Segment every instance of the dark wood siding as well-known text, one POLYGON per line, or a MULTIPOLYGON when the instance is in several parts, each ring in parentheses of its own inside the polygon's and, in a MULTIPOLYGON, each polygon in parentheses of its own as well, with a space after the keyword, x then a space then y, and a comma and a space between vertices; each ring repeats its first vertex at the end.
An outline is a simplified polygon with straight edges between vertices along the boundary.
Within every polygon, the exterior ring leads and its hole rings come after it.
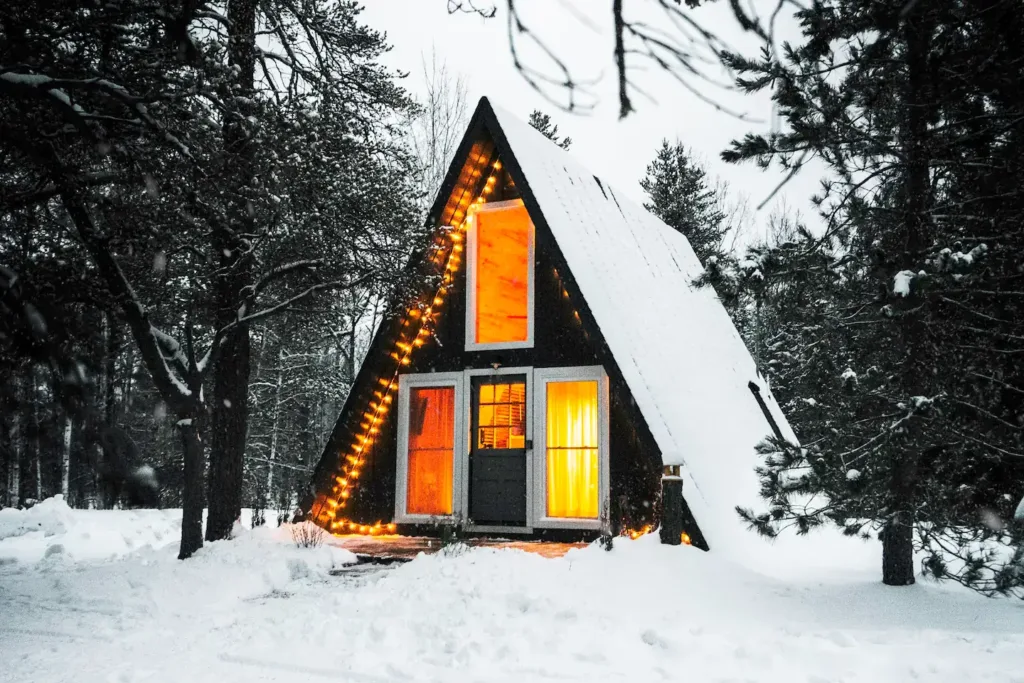
MULTIPOLYGON (((465 350, 466 262, 461 265, 448 289, 434 337, 413 352, 410 364, 401 367, 401 374, 455 371, 491 368, 496 362, 504 367, 554 367, 602 365, 610 378, 610 515, 613 531, 652 524, 659 518, 661 454, 589 310, 512 156, 503 160, 502 177, 490 201, 499 201, 522 196, 536 227, 534 326, 533 348, 473 352, 465 350)), ((379 388, 382 376, 386 384, 396 365, 390 355, 402 330, 404 306, 400 297, 376 336, 319 466, 304 510, 314 507, 314 494, 329 490, 344 456, 359 433, 364 412, 379 388)), ((389 412, 372 446, 363 453, 365 463, 358 483, 340 516, 366 524, 391 521, 394 512, 397 439, 397 411, 389 412)), ((456 158, 465 162, 454 162, 442 194, 430 213, 433 225, 445 225, 465 202, 467 179, 474 178, 473 170, 491 166, 497 145, 487 133, 486 116, 478 111, 456 158)), ((424 282, 430 275, 423 252, 412 257, 410 272, 422 272, 424 282)), ((692 537, 703 541, 691 515, 687 514, 692 537)), ((538 532, 565 538, 565 532, 538 532)))
MULTIPOLYGON (((440 372, 491 368, 496 362, 503 367, 555 367, 604 365, 603 342, 585 329, 574 303, 580 298, 569 291, 572 284, 566 282, 547 250, 538 246, 535 253, 535 342, 533 348, 490 351, 469 351, 465 350, 466 264, 457 273, 437 325, 437 336, 414 352, 411 363, 402 369, 402 374, 440 372)), ((644 424, 639 430, 636 423, 644 421, 624 384, 613 379, 610 384, 611 518, 616 526, 637 528, 653 521, 657 510, 661 463, 660 454, 644 424)), ((360 482, 348 505, 348 516, 366 523, 389 520, 393 514, 397 440, 397 414, 391 412, 367 457, 360 482)), ((537 245, 549 242, 552 238, 537 234, 537 245)), ((507 199, 499 193, 495 200, 507 199)))

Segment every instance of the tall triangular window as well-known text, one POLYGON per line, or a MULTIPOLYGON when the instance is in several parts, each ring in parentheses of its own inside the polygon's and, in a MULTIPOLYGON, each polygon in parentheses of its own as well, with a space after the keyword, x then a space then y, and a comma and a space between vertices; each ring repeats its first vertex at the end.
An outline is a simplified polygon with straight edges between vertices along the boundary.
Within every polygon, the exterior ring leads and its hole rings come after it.
POLYGON ((466 336, 468 350, 525 348, 533 347, 534 259, 534 227, 521 199, 475 205, 470 211, 468 231, 468 296, 466 336))

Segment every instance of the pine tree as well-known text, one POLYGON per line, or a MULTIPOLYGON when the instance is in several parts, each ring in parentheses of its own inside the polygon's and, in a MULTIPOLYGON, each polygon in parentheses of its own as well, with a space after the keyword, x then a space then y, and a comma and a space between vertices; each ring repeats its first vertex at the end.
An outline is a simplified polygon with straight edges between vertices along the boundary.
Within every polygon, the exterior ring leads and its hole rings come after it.
POLYGON ((569 136, 559 137, 558 132, 558 126, 552 123, 550 116, 538 110, 533 110, 529 116, 528 123, 546 137, 551 140, 562 149, 568 150, 573 142, 569 136))
MULTIPOLYGON (((387 48, 382 35, 358 23, 358 5, 317 0, 306 4, 233 2, 226 18, 215 3, 189 3, 157 16, 142 2, 114 3, 83 14, 74 3, 49 4, 31 13, 18 3, 0 6, 0 23, 7 32, 0 53, 0 258, 13 273, 0 278, 0 298, 17 314, 24 343, 0 345, 0 380, 48 373, 23 393, 18 408, 32 407, 32 427, 18 452, 21 497, 31 490, 50 495, 62 485, 58 464, 67 453, 71 487, 86 479, 74 475, 117 419, 135 428, 139 451, 154 459, 169 504, 183 507, 181 558, 202 545, 206 444, 211 444, 209 537, 226 536, 241 506, 248 430, 249 326, 287 312, 302 317, 349 289, 383 296, 392 285, 415 222, 414 166, 400 143, 398 122, 406 119, 412 102, 378 58, 387 48), (276 28, 268 52, 253 60, 253 30, 272 23, 276 28), (69 449, 64 448, 62 421, 74 409, 69 449), (110 338, 131 342, 106 344, 104 319, 112 320, 110 338), (53 396, 54 410, 40 404, 39 396, 53 396), (279 45, 302 36, 302 48, 279 45)), ((106 451, 92 466, 98 473, 114 469, 106 451)), ((0 453, 7 482, 14 474, 7 448, 0 453)), ((306 326, 314 345, 323 330, 306 326)))
POLYGON ((639 183, 649 198, 644 207, 685 236, 703 264, 712 257, 719 255, 726 230, 724 224, 725 216, 721 209, 721 202, 715 189, 709 186, 706 170, 696 162, 681 143, 670 144, 668 140, 663 140, 655 158, 647 167, 646 175, 639 183))
POLYGON ((789 242, 717 266, 706 278, 737 297, 770 291, 782 301, 802 289, 809 295, 789 307, 777 306, 780 346, 768 354, 778 359, 789 353, 804 370, 782 374, 789 386, 777 386, 789 405, 804 404, 794 421, 804 446, 766 441, 760 473, 768 511, 739 510, 755 529, 771 536, 790 525, 803 532, 831 520, 853 535, 877 531, 883 546, 882 580, 891 586, 914 583, 914 547, 924 551, 922 571, 990 593, 1024 593, 1024 558, 1012 516, 1024 460, 1024 376, 1015 357, 1023 351, 1019 261, 1024 231, 1014 216, 1024 208, 1024 95, 1019 87, 1024 67, 1020 43, 1008 37, 1024 29, 1017 2, 993 0, 981 11, 953 0, 911 4, 833 0, 799 11, 804 41, 754 60, 730 56, 741 86, 751 92, 771 88, 786 128, 772 135, 748 135, 722 155, 728 161, 752 160, 794 172, 815 157, 831 171, 815 201, 825 224, 824 233, 804 231, 789 242))

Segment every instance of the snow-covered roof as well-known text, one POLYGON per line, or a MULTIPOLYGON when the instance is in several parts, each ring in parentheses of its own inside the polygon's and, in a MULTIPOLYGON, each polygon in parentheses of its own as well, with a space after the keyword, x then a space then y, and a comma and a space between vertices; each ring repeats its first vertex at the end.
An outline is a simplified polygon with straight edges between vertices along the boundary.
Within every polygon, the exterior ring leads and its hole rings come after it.
MULTIPOLYGON (((746 557, 753 544, 764 545, 736 514, 735 506, 763 508, 754 467, 759 463, 754 447, 773 431, 748 385, 754 381, 785 438, 796 439, 724 307, 711 287, 699 288, 693 284, 703 268, 685 237, 580 166, 572 156, 510 113, 492 106, 500 131, 492 131, 501 152, 503 136, 524 177, 516 180, 528 186, 635 400, 661 450, 665 464, 682 464, 684 495, 712 551, 746 557)), ((480 107, 491 106, 484 98, 480 107)))

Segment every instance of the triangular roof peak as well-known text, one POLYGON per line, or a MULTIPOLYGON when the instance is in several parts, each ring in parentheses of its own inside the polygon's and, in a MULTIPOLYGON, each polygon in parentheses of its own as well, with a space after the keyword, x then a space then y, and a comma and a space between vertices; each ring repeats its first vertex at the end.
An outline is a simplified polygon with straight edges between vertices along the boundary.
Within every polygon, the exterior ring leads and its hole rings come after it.
POLYGON ((755 507, 759 504, 755 446, 773 430, 760 405, 762 401, 783 436, 796 440, 724 307, 712 288, 693 284, 704 269, 684 236, 584 168, 566 151, 521 120, 482 97, 428 219, 435 223, 449 224, 460 207, 455 190, 471 181, 475 166, 491 164, 496 157, 506 165, 535 224, 550 233, 585 302, 584 308, 600 331, 667 464, 682 464, 686 500, 711 548, 741 557, 761 543, 736 515, 735 506, 755 507), (751 387, 758 388, 759 402, 751 387))

